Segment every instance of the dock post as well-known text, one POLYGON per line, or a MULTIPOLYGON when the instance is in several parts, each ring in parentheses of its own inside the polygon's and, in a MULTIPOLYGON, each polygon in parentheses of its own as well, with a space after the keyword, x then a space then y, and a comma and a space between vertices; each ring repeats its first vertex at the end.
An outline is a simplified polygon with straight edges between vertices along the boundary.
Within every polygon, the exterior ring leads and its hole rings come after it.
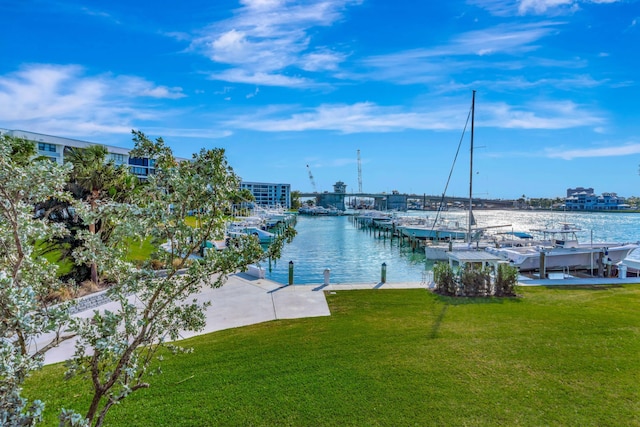
POLYGON ((598 259, 597 263, 598 269, 598 277, 604 277, 604 273, 603 269, 604 259, 603 261, 604 256, 604 252, 602 251, 600 251, 598 255, 598 259))
POLYGON ((540 253, 540 279, 546 279, 546 253, 543 249, 540 253))
POLYGON ((386 283, 386 268, 387 266, 385 262, 383 262, 381 268, 381 283, 386 283))
POLYGON ((288 279, 288 285, 292 285, 293 283, 293 279, 294 265, 293 261, 290 261, 289 263, 289 267, 288 274, 289 272, 288 279))
POLYGON ((324 285, 329 285, 330 283, 330 269, 328 268, 327 267, 324 271, 324 285))

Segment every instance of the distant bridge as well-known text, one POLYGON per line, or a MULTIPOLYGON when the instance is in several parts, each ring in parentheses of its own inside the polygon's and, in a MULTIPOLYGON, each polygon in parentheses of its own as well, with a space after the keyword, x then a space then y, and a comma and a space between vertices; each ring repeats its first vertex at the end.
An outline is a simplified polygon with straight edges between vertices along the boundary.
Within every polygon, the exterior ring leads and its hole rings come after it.
MULTIPOLYGON (((344 199, 363 198, 367 198, 374 199, 376 208, 383 209, 388 207, 389 209, 398 208, 402 205, 406 206, 402 210, 406 210, 409 200, 417 201, 424 206, 438 206, 441 202, 446 205, 468 206, 469 202, 469 197, 458 197, 437 195, 415 194, 383 193, 355 193, 317 192, 311 193, 305 192, 301 192, 299 197, 306 198, 315 198, 319 205, 323 206, 323 200, 330 204, 337 206, 335 202, 339 200, 344 202, 344 199), (382 202, 383 201, 393 201, 394 208, 382 202)), ((514 206, 514 200, 502 199, 491 199, 479 198, 473 197, 472 202, 476 207, 489 208, 508 208, 514 206)))

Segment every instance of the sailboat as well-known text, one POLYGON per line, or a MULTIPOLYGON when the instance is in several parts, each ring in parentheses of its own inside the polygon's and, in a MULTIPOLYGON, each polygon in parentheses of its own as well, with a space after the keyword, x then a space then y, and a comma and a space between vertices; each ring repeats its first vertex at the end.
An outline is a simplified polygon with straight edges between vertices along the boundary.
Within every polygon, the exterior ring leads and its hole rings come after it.
POLYGON ((473 167, 475 110, 475 98, 476 90, 472 91, 472 101, 470 114, 471 118, 470 145, 469 203, 467 227, 467 231, 459 234, 464 237, 464 242, 456 242, 451 240, 447 243, 434 243, 425 245, 425 255, 428 260, 447 260, 449 252, 456 250, 466 250, 483 249, 493 244, 492 241, 482 239, 484 231, 489 228, 500 227, 507 227, 511 225, 502 225, 489 227, 477 228, 477 223, 473 214, 473 167))

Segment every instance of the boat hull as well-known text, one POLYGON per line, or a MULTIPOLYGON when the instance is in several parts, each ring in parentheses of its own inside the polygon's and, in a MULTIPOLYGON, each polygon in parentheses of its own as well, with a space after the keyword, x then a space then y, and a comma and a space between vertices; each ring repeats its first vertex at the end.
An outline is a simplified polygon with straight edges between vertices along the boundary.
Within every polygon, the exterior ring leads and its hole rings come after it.
POLYGON ((400 232, 406 237, 430 240, 464 240, 467 236, 467 232, 453 229, 438 229, 415 227, 399 227, 400 232))
POLYGON ((581 269, 583 270, 597 268, 600 260, 608 264, 616 264, 626 258, 631 252, 639 247, 637 244, 627 244, 619 246, 607 248, 586 248, 576 247, 566 248, 558 247, 554 248, 532 247, 488 248, 488 251, 503 258, 522 271, 528 271, 539 270, 541 266, 541 252, 545 255, 545 270, 581 269))

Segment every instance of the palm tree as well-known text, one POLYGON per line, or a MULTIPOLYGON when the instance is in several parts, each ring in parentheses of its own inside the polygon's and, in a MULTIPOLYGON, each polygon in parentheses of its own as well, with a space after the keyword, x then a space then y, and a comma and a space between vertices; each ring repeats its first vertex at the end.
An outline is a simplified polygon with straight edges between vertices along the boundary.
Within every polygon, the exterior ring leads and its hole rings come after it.
MULTIPOLYGON (((84 148, 70 148, 65 153, 65 159, 73 165, 73 169, 70 179, 70 189, 75 196, 88 202, 93 211, 97 208, 99 201, 106 199, 125 201, 130 199, 137 180, 125 167, 115 165, 113 161, 107 161, 108 150, 100 144, 84 148)), ((93 222, 87 225, 91 234, 101 233, 101 238, 105 244, 108 239, 111 231, 106 225, 98 222, 93 222)), ((90 266, 91 272, 91 282, 98 284, 98 279, 97 265, 93 261, 90 266)))

